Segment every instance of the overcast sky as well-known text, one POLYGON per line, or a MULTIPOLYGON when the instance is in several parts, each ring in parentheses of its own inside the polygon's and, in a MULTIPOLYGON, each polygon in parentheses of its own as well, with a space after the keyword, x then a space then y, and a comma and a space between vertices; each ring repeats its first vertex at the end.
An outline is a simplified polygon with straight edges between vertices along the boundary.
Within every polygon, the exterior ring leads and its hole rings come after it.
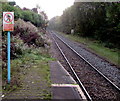
POLYGON ((10 1, 15 1, 17 5, 19 5, 21 8, 26 7, 31 9, 32 8, 36 7, 37 4, 40 6, 43 11, 45 11, 45 12, 48 16, 49 20, 50 19, 53 17, 59 15, 57 16, 61 15, 64 9, 71 6, 72 4, 73 6, 74 0, 7 0, 10 1))

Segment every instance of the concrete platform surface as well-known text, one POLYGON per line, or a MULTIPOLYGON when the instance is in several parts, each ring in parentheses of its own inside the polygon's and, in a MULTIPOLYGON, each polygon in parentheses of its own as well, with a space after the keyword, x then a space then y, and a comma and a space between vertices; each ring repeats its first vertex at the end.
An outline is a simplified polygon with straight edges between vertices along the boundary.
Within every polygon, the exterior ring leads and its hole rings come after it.
POLYGON ((79 86, 76 82, 71 76, 64 68, 59 61, 52 61, 50 64, 51 79, 52 81, 52 96, 53 98, 51 99, 61 99, 62 101, 66 101, 67 99, 71 100, 69 99, 73 100, 82 101, 83 99, 85 100, 86 98, 84 94, 79 86))
POLYGON ((53 89, 53 93, 54 99, 81 99, 81 98, 76 88, 74 87, 54 87, 53 89))

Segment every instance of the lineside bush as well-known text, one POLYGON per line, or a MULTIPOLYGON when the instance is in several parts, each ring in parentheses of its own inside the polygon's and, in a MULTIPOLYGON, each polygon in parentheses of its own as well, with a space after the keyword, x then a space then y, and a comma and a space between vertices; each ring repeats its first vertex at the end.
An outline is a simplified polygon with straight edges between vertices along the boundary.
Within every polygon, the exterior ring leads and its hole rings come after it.
POLYGON ((39 46, 44 46, 44 41, 40 35, 37 33, 39 33, 38 30, 32 23, 23 21, 24 20, 19 19, 19 20, 15 22, 15 31, 13 33, 14 37, 15 35, 19 35, 23 41, 29 45, 33 45, 34 44, 36 46, 41 47, 39 46))

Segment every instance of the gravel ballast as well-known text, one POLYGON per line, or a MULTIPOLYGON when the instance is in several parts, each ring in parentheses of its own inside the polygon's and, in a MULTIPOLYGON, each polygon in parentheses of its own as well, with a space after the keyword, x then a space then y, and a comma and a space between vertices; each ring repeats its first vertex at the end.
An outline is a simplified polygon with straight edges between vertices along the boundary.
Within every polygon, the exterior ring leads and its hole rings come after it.
POLYGON ((116 66, 107 61, 95 54, 91 52, 82 46, 81 44, 74 42, 71 40, 67 38, 66 39, 63 35, 53 32, 56 34, 63 40, 68 44, 74 49, 82 56, 94 66, 106 76, 119 87, 120 87, 120 69, 116 66))
POLYGON ((80 79, 84 85, 88 92, 94 100, 95 99, 105 100, 112 99, 118 99, 119 97, 120 96, 118 91, 109 83, 101 76, 85 62, 81 59, 72 51, 61 42, 58 38, 54 36, 60 46, 60 47, 63 51, 69 61, 77 74, 80 79))

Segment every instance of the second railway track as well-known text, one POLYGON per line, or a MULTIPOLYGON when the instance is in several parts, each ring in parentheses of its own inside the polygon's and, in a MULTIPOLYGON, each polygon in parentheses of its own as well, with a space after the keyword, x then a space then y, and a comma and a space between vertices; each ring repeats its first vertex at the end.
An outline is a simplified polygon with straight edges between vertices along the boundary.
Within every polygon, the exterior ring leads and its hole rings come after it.
POLYGON ((72 72, 70 73, 72 74, 74 73, 73 77, 75 78, 80 85, 84 91, 86 95, 87 97, 88 95, 88 99, 99 100, 117 100, 115 101, 119 100, 120 95, 119 92, 120 94, 120 89, 106 77, 100 72, 89 63, 83 58, 78 55, 80 54, 78 54, 69 46, 61 39, 56 35, 54 34, 52 34, 52 36, 56 44, 66 61, 70 67, 72 72), (82 83, 82 87, 81 85, 82 83))

